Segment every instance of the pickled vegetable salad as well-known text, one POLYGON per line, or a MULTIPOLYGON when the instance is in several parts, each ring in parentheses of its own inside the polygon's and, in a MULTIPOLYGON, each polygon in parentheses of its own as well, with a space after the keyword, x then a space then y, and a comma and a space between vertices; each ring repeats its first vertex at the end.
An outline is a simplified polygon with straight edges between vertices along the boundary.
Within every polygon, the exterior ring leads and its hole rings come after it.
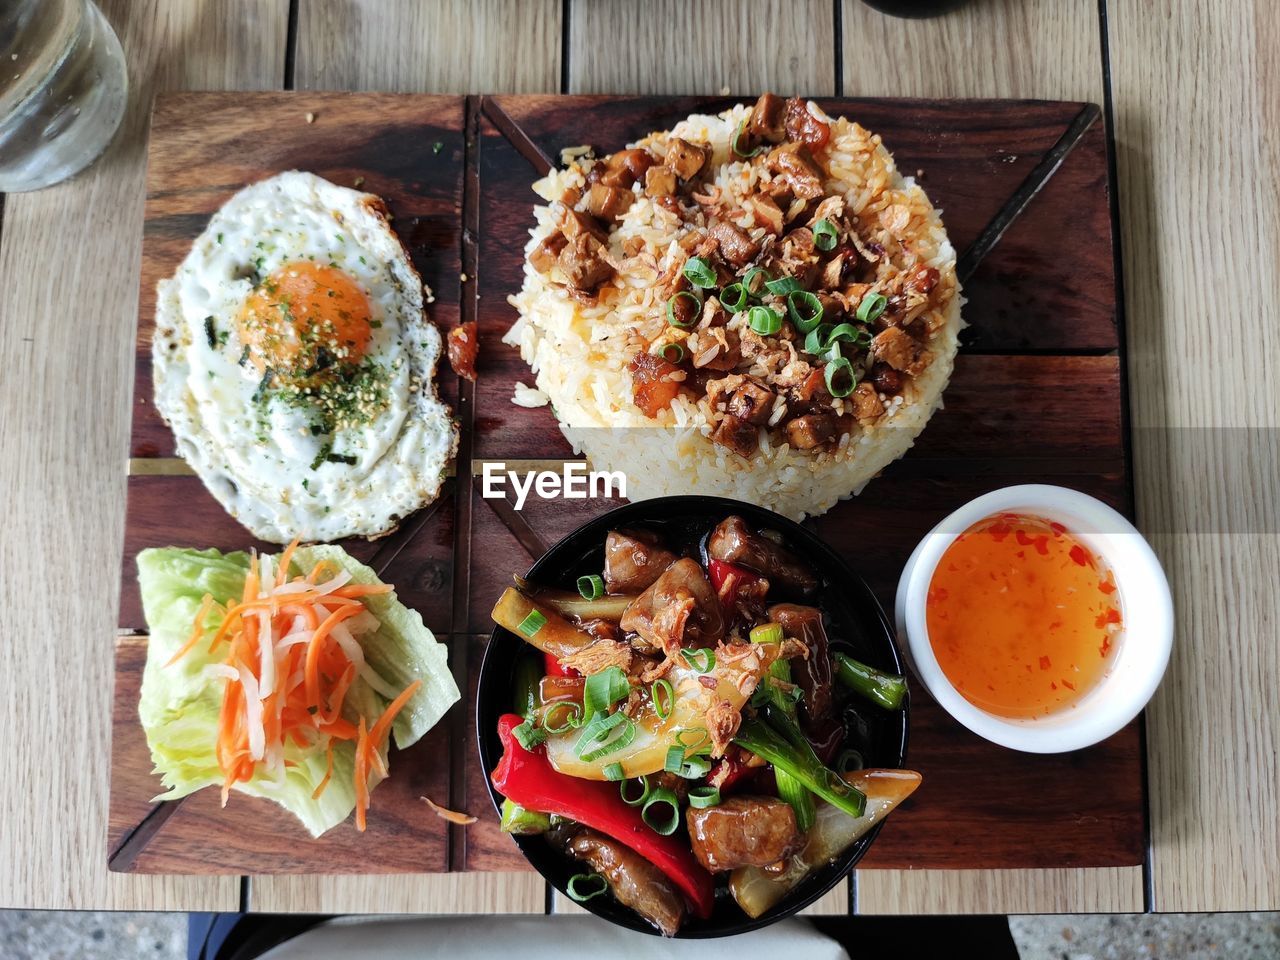
POLYGON ((714 908, 715 874, 726 875, 729 891, 743 912, 754 919, 772 908, 811 873, 841 855, 918 786, 921 777, 912 771, 864 769, 852 697, 883 710, 900 710, 907 689, 904 678, 877 670, 839 649, 840 637, 828 638, 824 613, 812 604, 822 585, 815 571, 773 537, 730 515, 696 544, 666 542, 648 531, 614 530, 606 534, 604 570, 579 578, 576 593, 521 580, 499 598, 492 617, 539 652, 518 661, 513 711, 498 721, 504 752, 490 779, 505 799, 501 827, 509 833, 538 834, 586 869, 572 877, 567 892, 580 902, 609 894, 669 936, 678 932, 688 913, 706 919, 714 908))
POLYGON ((356 828, 364 831, 371 790, 388 775, 387 754, 391 735, 401 750, 419 740, 460 696, 447 665, 447 650, 375 574, 337 547, 291 547, 278 557, 173 548, 143 550, 137 558, 142 599, 150 634, 139 712, 155 766, 167 791, 156 799, 173 800, 213 784, 220 787, 224 806, 231 790, 276 801, 298 817, 313 836, 319 836, 355 812, 356 828))

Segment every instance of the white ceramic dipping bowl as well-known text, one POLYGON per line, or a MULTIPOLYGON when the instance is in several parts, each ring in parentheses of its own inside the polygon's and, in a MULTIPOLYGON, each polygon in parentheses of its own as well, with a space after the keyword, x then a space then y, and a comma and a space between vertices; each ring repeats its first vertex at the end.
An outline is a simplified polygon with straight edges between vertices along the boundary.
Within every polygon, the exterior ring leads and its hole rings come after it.
POLYGON ((1158 560, 1140 533, 1121 515, 1098 499, 1070 489, 1051 485, 1020 485, 999 489, 969 502, 939 523, 914 550, 900 578, 895 607, 899 635, 906 638, 906 657, 914 673, 940 705, 969 730, 1004 747, 1032 753, 1058 753, 1081 749, 1110 737, 1137 716, 1156 690, 1166 668, 1172 646, 1173 612, 1169 586, 1158 560), (1025 514, 1058 522, 1106 563, 1115 576, 1123 620, 1111 668, 1091 691, 1073 705, 1041 717, 1026 719, 1002 717, 984 710, 964 698, 947 679, 936 659, 927 631, 926 597, 937 563, 955 538, 980 520, 999 513, 1025 514))

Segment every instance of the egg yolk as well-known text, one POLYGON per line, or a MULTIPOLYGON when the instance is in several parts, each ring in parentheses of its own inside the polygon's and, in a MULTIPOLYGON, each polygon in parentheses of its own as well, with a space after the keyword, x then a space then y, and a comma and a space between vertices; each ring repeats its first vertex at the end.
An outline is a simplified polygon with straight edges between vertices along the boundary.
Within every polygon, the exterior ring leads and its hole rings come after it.
POLYGON ((271 368, 276 374, 287 373, 294 377, 310 377, 336 365, 358 364, 368 348, 372 329, 370 301, 352 277, 337 268, 306 261, 286 263, 261 282, 249 296, 238 318, 239 334, 251 360, 261 373, 271 368))

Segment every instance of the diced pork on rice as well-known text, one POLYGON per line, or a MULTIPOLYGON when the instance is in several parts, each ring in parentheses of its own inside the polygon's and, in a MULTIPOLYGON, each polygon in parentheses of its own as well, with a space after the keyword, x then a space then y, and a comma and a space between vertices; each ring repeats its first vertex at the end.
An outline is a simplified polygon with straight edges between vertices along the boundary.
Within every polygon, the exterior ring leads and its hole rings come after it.
MULTIPOLYGON (((642 190, 644 177, 631 188, 635 196, 607 233, 607 256, 614 273, 595 296, 582 296, 543 265, 541 273, 528 259, 563 223, 563 199, 586 211, 584 189, 591 161, 575 158, 566 169, 553 171, 533 186, 549 204, 536 206, 521 292, 510 300, 521 315, 504 339, 519 348, 570 441, 598 469, 625 471, 631 500, 691 492, 744 499, 794 518, 819 514, 853 494, 910 447, 938 406, 952 370, 961 321, 955 254, 936 209, 912 178, 902 178, 879 136, 846 119, 827 117, 812 103, 808 111, 830 124, 830 140, 815 155, 827 197, 839 196, 861 243, 883 258, 871 289, 889 291, 893 279, 930 267, 938 279, 922 313, 918 302, 908 321, 928 366, 913 370, 897 394, 881 392, 871 418, 853 408, 854 396, 829 401, 847 432, 812 450, 793 448, 783 431, 760 429, 758 451, 746 457, 712 440, 725 410, 684 389, 652 418, 635 405, 629 364, 637 351, 659 349, 674 333, 696 352, 698 334, 669 327, 665 284, 689 256, 677 241, 690 230, 709 226, 707 207, 728 213, 755 241, 773 242, 744 210, 744 200, 769 186, 770 171, 741 158, 732 148, 736 130, 751 117, 752 107, 739 105, 718 116, 693 115, 666 132, 655 133, 633 145, 665 158, 673 138, 711 146, 710 169, 700 190, 719 201, 683 218, 642 190)), ((749 377, 778 375, 748 357, 736 371, 749 377)), ((746 325, 747 313, 731 316, 729 327, 746 325)), ((525 389, 515 399, 523 405, 537 393, 525 389)), ((785 411, 775 410, 770 425, 785 411)))

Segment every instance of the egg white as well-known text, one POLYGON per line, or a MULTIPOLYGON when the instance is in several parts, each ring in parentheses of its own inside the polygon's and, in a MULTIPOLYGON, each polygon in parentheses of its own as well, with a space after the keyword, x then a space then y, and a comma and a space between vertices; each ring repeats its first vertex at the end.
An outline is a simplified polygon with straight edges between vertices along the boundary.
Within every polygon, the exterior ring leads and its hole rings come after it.
POLYGON ((242 189, 214 214, 173 277, 159 282, 152 356, 156 407, 174 432, 178 450, 221 504, 257 537, 270 542, 327 541, 349 536, 376 536, 393 530, 400 520, 436 498, 457 445, 457 429, 449 409, 436 394, 435 375, 442 347, 440 334, 425 315, 423 283, 386 219, 385 208, 376 196, 338 186, 307 172, 286 172, 242 189), (369 421, 324 435, 313 434, 314 410, 274 397, 255 399, 264 375, 251 363, 245 363, 236 320, 257 279, 302 259, 343 270, 364 290, 371 306, 373 331, 365 356, 380 370, 381 400, 369 421), (327 441, 332 452, 354 463, 322 459, 327 441))

